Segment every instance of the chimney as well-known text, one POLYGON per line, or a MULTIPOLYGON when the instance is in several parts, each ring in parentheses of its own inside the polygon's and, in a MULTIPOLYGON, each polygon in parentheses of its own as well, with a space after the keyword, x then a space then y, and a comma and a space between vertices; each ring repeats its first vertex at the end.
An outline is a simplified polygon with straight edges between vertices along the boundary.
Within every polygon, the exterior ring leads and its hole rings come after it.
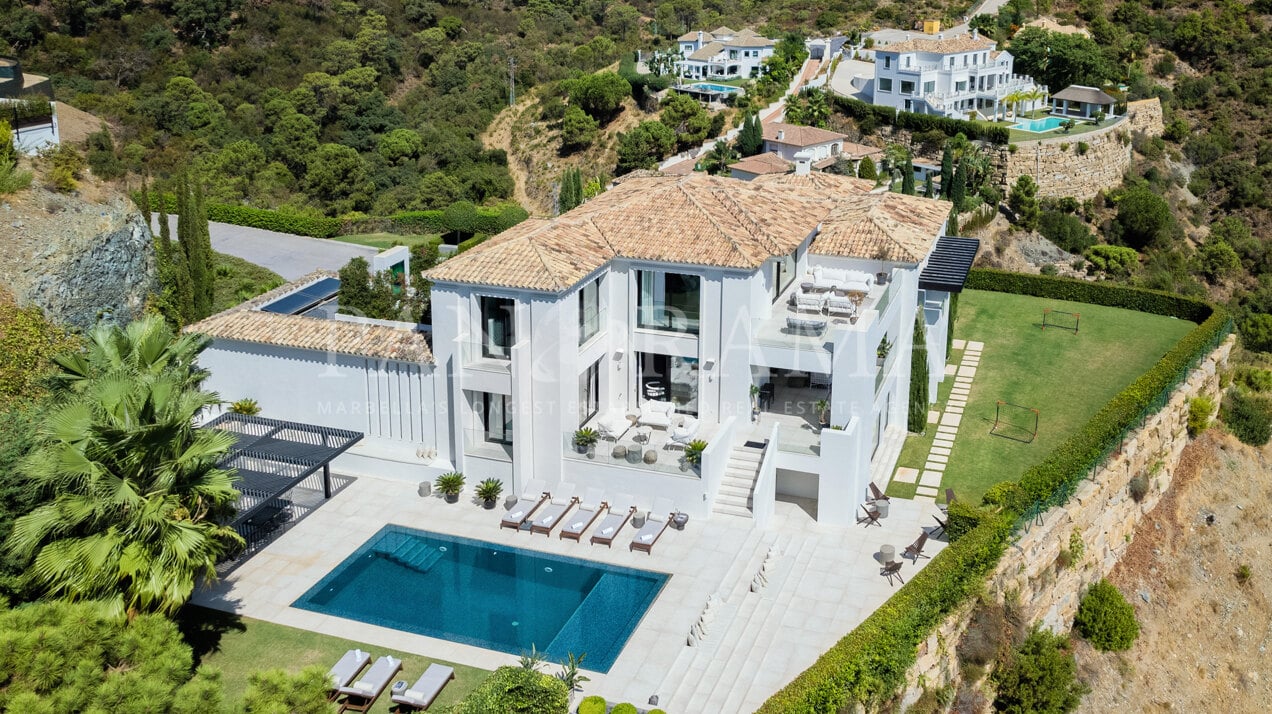
POLYGON ((974 40, 979 38, 979 31, 977 28, 973 28, 972 33, 972 39, 975 39, 974 40))
POLYGON ((795 175, 807 175, 811 173, 812 156, 811 152, 803 151, 794 154, 795 164, 795 175))
POLYGON ((784 139, 784 131, 785 130, 779 129, 777 133, 777 140, 780 141, 784 139))
POLYGON ((703 43, 704 39, 704 32, 700 30, 697 33, 697 41, 700 47, 703 43))

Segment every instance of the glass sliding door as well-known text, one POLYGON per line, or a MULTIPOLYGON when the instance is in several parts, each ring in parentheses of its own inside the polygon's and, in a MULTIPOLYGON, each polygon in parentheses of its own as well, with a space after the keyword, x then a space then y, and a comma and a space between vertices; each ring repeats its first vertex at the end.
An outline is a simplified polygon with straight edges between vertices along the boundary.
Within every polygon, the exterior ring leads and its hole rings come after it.
POLYGON ((651 353, 638 353, 638 375, 640 396, 641 400, 669 401, 673 403, 677 412, 696 416, 699 412, 698 399, 698 384, 699 368, 698 359, 651 353))
POLYGON ((498 444, 511 445, 513 441, 513 433, 512 412, 509 395, 488 393, 484 392, 482 396, 482 413, 485 441, 498 444))
POLYGON ((579 377, 579 401, 578 406, 580 413, 580 427, 599 412, 599 383, 600 359, 581 373, 579 377))
POLYGON ((482 357, 500 359, 509 359, 514 341, 514 303, 513 299, 482 296, 480 302, 482 341, 482 357))
POLYGON ((776 259, 774 266, 773 295, 773 300, 776 302, 793 281, 795 275, 797 262, 796 255, 793 253, 776 259))
POLYGON ((583 344, 600 331, 600 279, 587 283, 579 292, 579 345, 583 344))
POLYGON ((701 278, 695 275, 643 270, 638 272, 638 293, 637 320, 639 328, 698 334, 701 306, 701 278))

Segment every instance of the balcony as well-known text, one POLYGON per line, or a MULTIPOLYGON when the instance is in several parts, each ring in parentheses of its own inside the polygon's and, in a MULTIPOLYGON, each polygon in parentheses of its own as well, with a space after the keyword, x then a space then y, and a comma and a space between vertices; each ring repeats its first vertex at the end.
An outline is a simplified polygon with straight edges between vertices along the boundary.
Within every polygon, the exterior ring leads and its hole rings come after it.
MULTIPOLYGON (((669 432, 665 429, 633 425, 615 440, 601 439, 592 447, 581 451, 573 442, 574 432, 565 432, 563 439, 563 447, 566 460, 663 473, 695 478, 701 478, 697 468, 684 461, 682 446, 671 442, 669 432)), ((702 424, 694 438, 708 442, 715 431, 702 424)), ((592 421, 585 425, 595 428, 592 421)))
POLYGON ((463 366, 467 368, 506 374, 511 374, 511 348, 498 346, 491 343, 474 340, 461 340, 461 354, 463 366))
POLYGON ((874 284, 856 307, 855 314, 832 312, 825 307, 820 310, 798 309, 794 303, 795 297, 800 290, 798 279, 785 291, 773 306, 771 317, 753 319, 752 330, 752 340, 754 344, 769 347, 779 347, 829 355, 834 341, 831 332, 835 330, 864 330, 868 322, 861 319, 868 312, 884 313, 891 299, 891 282, 885 285, 874 284))
POLYGON ((779 370, 770 379, 769 387, 765 388, 760 401, 761 410, 749 438, 756 441, 762 441, 770 435, 775 424, 779 432, 778 450, 786 453, 815 456, 820 455, 820 417, 818 401, 830 398, 829 375, 794 372, 779 370))

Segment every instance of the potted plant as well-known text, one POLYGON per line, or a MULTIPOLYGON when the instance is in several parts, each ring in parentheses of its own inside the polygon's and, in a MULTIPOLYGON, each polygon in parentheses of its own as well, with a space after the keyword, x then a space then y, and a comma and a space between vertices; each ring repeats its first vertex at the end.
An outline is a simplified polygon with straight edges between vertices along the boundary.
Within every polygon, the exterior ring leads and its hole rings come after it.
POLYGON ((684 458, 687 463, 696 468, 700 466, 703 453, 709 444, 705 441, 700 439, 692 441, 685 446, 684 454, 684 458))
POLYGON ((882 366, 888 355, 892 346, 885 334, 876 350, 877 358, 877 366, 882 366))
POLYGON ((487 478, 479 483, 476 490, 476 494, 483 502, 484 508, 489 510, 494 508, 499 497, 502 493, 503 485, 500 480, 492 478, 487 478))
POLYGON ((829 426, 829 417, 828 413, 829 409, 829 402, 825 399, 820 399, 814 404, 817 411, 819 422, 819 426, 824 427, 822 428, 829 426))
POLYGON ((439 493, 443 494, 448 503, 456 503, 463 488, 465 481, 463 474, 459 472, 448 472, 437 477, 434 483, 434 487, 439 493))
POLYGON ((578 453, 582 454, 591 453, 599 439, 599 434, 595 429, 588 427, 577 429, 573 437, 573 443, 578 453))

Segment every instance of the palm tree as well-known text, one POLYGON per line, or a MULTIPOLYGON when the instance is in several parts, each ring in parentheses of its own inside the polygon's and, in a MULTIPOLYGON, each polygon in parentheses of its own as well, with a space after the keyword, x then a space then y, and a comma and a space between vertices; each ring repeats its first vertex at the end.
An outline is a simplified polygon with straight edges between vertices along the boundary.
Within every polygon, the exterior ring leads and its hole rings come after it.
POLYGON ((712 149, 707 153, 703 160, 703 167, 706 172, 713 175, 729 173, 729 165, 738 161, 740 157, 738 153, 728 141, 721 140, 716 142, 712 149))
POLYGON ((197 387, 206 375, 193 361, 207 343, 206 338, 174 335, 161 318, 148 318, 127 328, 100 326, 93 330, 85 352, 56 359, 63 372, 55 378, 65 389, 40 430, 38 442, 20 466, 33 489, 50 497, 44 504, 17 520, 6 546, 16 556, 32 563, 27 576, 50 597, 109 600, 119 612, 174 611, 187 601, 199 576, 215 578, 215 563, 243 540, 226 525, 238 496, 231 471, 216 466, 234 442, 228 433, 196 429, 194 422, 201 413, 219 403, 218 396, 197 387))
POLYGON ((887 165, 887 172, 890 178, 890 183, 902 174, 903 168, 910 159, 912 154, 907 146, 897 143, 891 143, 886 146, 884 150, 884 158, 887 165))
POLYGON ((1045 100, 1047 96, 1047 91, 1042 88, 1035 85, 1030 90, 1023 92, 1023 101, 1030 102, 1033 109, 1037 109, 1037 102, 1045 100))
POLYGON ((1010 93, 1003 97, 1003 101, 1007 106, 1014 118, 1018 115, 1017 107, 1020 103, 1025 100, 1025 96, 1024 92, 1018 90, 1010 93))

